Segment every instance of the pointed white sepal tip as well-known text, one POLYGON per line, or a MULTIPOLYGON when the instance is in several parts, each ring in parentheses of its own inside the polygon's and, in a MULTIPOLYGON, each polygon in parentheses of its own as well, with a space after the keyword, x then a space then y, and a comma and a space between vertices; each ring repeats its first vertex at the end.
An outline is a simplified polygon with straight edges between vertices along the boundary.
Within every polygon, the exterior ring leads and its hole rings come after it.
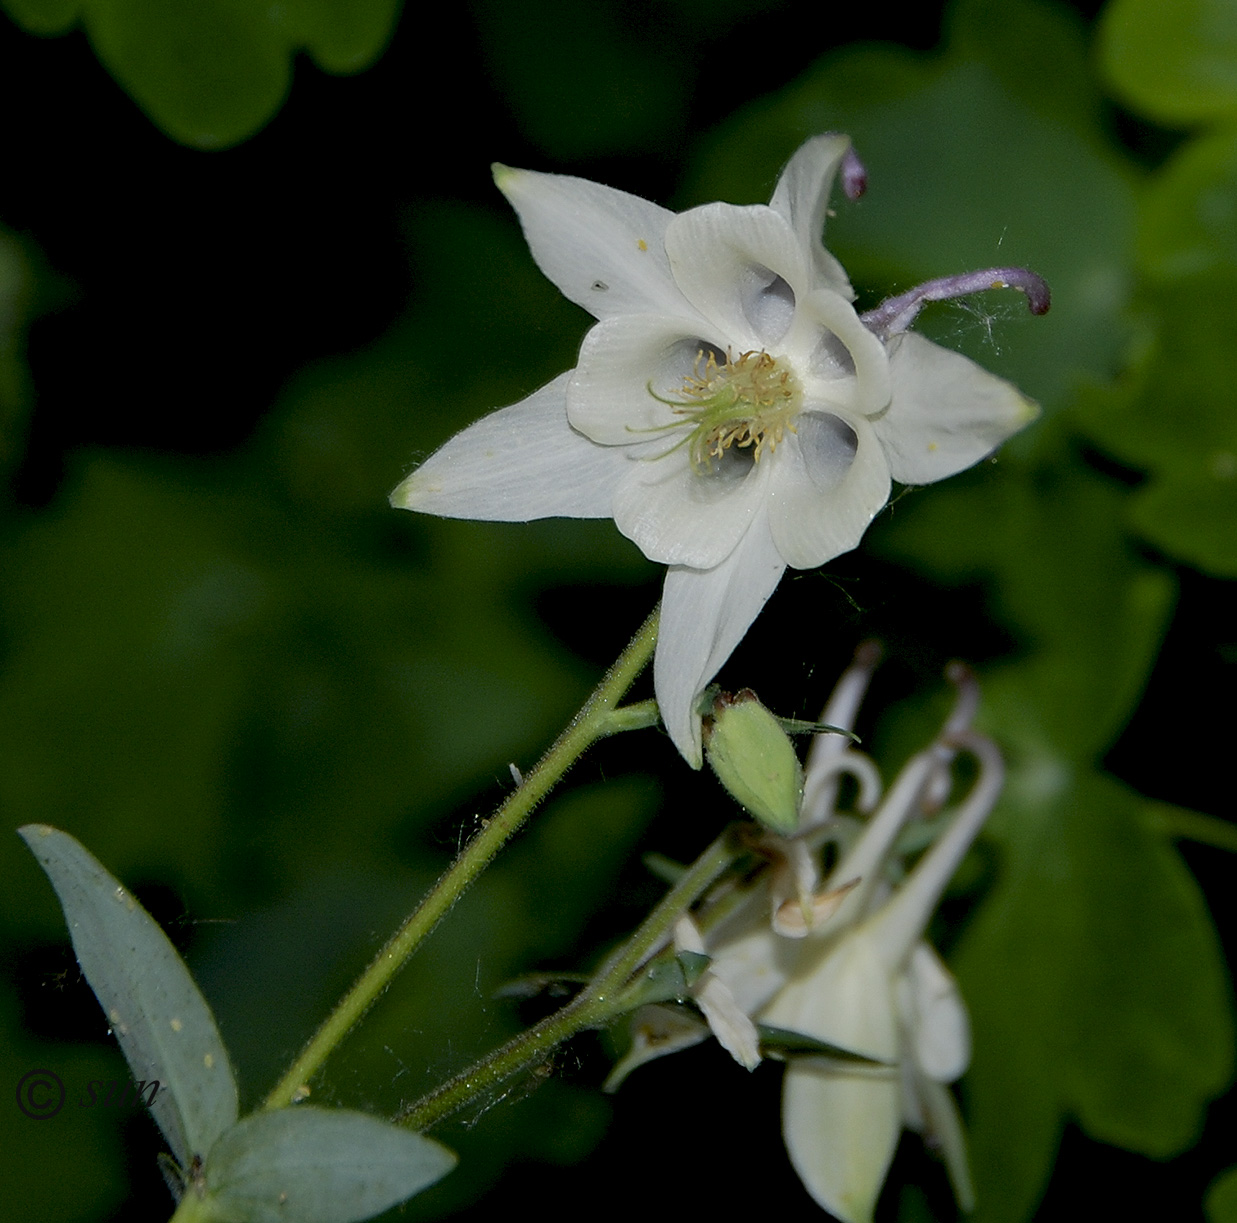
POLYGON ((1020 403, 1020 409, 1016 417, 1016 430, 1020 430, 1036 420, 1042 415, 1042 407, 1038 402, 1028 397, 1019 395, 1020 403))
POLYGON ((521 175, 521 171, 499 162, 494 162, 491 166, 493 180, 500 191, 505 195, 509 195, 509 186, 521 175))
POLYGON ((423 507, 427 499, 442 491, 441 483, 424 479, 418 472, 414 472, 396 487, 389 496, 389 502, 392 507, 410 510, 419 510, 423 507))

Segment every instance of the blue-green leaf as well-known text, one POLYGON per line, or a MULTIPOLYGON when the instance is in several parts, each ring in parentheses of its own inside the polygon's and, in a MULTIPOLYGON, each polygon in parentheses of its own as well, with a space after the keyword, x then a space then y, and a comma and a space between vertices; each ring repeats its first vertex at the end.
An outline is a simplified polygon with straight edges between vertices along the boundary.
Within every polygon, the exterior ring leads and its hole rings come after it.
POLYGON ((401 1202, 442 1178, 456 1165, 456 1155, 433 1140, 359 1112, 304 1107, 257 1114, 240 1122, 220 1139, 208 1157, 203 1170, 208 1218, 234 1223, 357 1223, 401 1202))
POLYGON ((180 1165, 187 1168, 195 1156, 203 1156, 237 1119, 237 1091, 228 1058, 211 1012, 175 948, 134 897, 74 838, 47 825, 26 825, 19 832, 47 874, 60 900, 81 969, 99 1000, 136 1080, 148 1086, 158 1082, 149 1107, 180 1165))

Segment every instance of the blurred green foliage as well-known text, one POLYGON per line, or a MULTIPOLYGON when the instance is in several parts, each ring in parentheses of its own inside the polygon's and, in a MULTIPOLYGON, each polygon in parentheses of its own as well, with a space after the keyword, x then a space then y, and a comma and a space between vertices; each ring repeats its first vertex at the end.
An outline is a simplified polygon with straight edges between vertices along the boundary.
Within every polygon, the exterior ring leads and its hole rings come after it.
POLYGON ((1169 125, 1185 126, 1230 114, 1237 108, 1237 11, 1225 0, 1112 0, 1104 15, 1100 52, 1103 71, 1117 92, 1137 110, 1169 125))
POLYGON ((325 72, 348 73, 363 70, 383 51, 399 14, 400 0, 282 0, 279 4, 255 5, 242 0, 102 0, 3 0, 3 7, 22 28, 34 35, 55 36, 82 27, 103 65, 157 126, 179 142, 201 149, 222 149, 247 139, 268 122, 283 103, 291 84, 293 54, 304 49, 325 72))
MULTIPOLYGON (((531 144, 561 169, 603 177, 582 160, 663 152, 676 133, 693 132, 679 204, 765 199, 784 160, 806 135, 846 130, 869 165, 869 193, 861 203, 838 202, 827 239, 860 289, 860 306, 926 278, 993 264, 1022 263, 1047 276, 1055 294, 1046 319, 1031 319, 1018 295, 987 295, 925 311, 921 329, 1011 379, 1043 402, 1045 418, 1004 449, 997 462, 901 499, 836 570, 895 574, 898 606, 858 616, 857 635, 880 618, 924 654, 956 648, 948 616, 964 605, 997 642, 983 658, 984 722, 1010 764, 1009 789, 986 839, 983 899, 953 942, 953 962, 975 1020, 975 1064, 963 1085, 982 1223, 1031 1219, 1052 1175, 1061 1136, 1071 1125, 1096 1139, 1162 1161, 1194 1145, 1233 1065, 1232 991, 1205 898, 1170 841, 1174 812, 1107 772, 1106 760, 1134 717, 1174 616, 1179 584, 1237 576, 1237 39, 1230 6, 1217 0, 1113 0, 1096 25, 1098 43, 1073 13, 1040 0, 959 0, 936 53, 885 44, 823 45, 801 73, 764 68, 759 96, 710 130, 696 131, 700 93, 719 85, 687 35, 708 14, 693 2, 655 6, 645 29, 618 3, 593 9, 543 2, 523 14, 481 0, 468 10, 494 86, 531 144), (1148 128, 1165 153, 1133 158, 1115 137, 1110 94, 1175 134, 1148 128)), ((518 398, 572 364, 586 320, 533 267, 511 217, 445 195, 437 175, 404 215, 415 290, 384 335, 356 351, 296 372, 248 443, 226 457, 180 458, 83 448, 46 508, 15 509, 0 538, 0 801, 13 825, 44 820, 70 829, 120 878, 172 887, 198 927, 191 957, 237 1062, 245 1102, 251 1106, 507 782, 507 762, 527 767, 653 599, 658 573, 606 523, 547 522, 522 527, 433 521, 388 512, 381 499, 412 465, 472 418, 518 398)), ((515 1030, 517 1015, 490 996, 504 980, 546 964, 578 967, 630 910, 630 857, 644 844, 700 849, 732 809, 650 735, 623 745, 645 773, 585 772, 470 894, 316 1086, 315 1099, 388 1112, 515 1030)), ((4 4, 27 30, 58 32, 81 20, 105 64, 170 135, 199 147, 242 140, 281 105, 291 53, 303 46, 329 71, 352 71, 379 53, 394 6, 284 6, 277 24, 220 6, 199 13, 209 31, 159 36, 157 6, 4 4), (178 44, 203 70, 166 75, 178 44)), ((520 1085, 444 1137, 464 1162, 459 1173, 417 1202, 415 1217, 461 1207, 514 1162, 581 1160, 604 1133, 609 1107, 586 1081, 520 1085)), ((97 1114, 77 1113, 57 1137, 75 1162, 48 1182, 42 1133, 16 1126, 0 1162, 32 1214, 45 1220, 102 1218, 124 1193, 116 1133, 97 1114)), ((824 583, 785 582, 723 679, 765 689, 782 625, 803 657, 795 676, 805 682, 848 625, 823 625, 812 607, 824 583)), ((31 300, 28 247, 0 243, 0 413, 18 439, 30 396, 22 353, 31 300)), ((0 918, 16 946, 62 938, 58 914, 34 868, 13 843, 0 842, 0 918)), ((52 1063, 74 1077, 108 1057, 79 1034, 76 1045, 18 1033, 16 1003, 2 1013, 18 1066, 52 1063)), ((717 12, 716 44, 764 39, 778 5, 737 1, 717 12)), ((903 703, 891 739, 935 716, 929 695, 903 703)), ((910 1188, 900 1218, 948 1217, 934 1194, 910 1188)), ((1206 1205, 1214 1220, 1234 1216, 1232 1174, 1216 1182, 1206 1205)), ((707 1063, 728 1094, 748 1081, 723 1060, 707 1063)), ((745 1112, 742 1132, 776 1119, 745 1112)))
POLYGON ((25 360, 25 341, 33 304, 33 272, 28 256, 15 236, 0 229, 0 471, 7 480, 23 452, 30 402, 29 378, 25 360))
POLYGON ((1205 1201, 1207 1217, 1210 1223, 1228 1223, 1237 1218, 1237 1168, 1233 1168, 1222 1174, 1213 1184, 1209 1190, 1205 1201))

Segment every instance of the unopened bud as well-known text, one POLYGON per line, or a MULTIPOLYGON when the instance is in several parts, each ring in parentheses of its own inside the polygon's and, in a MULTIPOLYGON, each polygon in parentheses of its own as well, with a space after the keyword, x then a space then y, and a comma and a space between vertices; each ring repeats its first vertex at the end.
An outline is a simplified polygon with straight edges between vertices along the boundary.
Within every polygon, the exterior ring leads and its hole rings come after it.
POLYGON ((772 713, 762 705, 751 690, 745 689, 733 696, 719 695, 715 701, 705 740, 706 755, 710 765, 722 784, 753 818, 780 835, 789 835, 797 829, 804 782, 803 772, 791 741, 772 713))

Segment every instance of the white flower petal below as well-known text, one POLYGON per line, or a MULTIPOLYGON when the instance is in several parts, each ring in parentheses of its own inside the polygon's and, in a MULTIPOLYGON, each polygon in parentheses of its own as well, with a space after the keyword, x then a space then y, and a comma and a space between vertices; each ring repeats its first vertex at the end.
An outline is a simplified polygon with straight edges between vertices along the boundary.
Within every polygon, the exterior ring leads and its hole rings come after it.
POLYGON ((971 1052, 969 1017, 955 979, 929 944, 921 941, 913 951, 906 970, 899 982, 899 1002, 904 1024, 911 1036, 915 1061, 924 1074, 942 1084, 959 1079, 969 1064, 971 1052))
POLYGON ((888 343, 893 390, 889 409, 872 424, 885 450, 893 477, 903 484, 930 484, 973 466, 1038 415, 1039 408, 1011 384, 987 372, 967 358, 909 332, 892 338, 888 343))
MULTIPOLYGON (((713 1034, 725 1050, 750 1072, 761 1062, 758 1032, 747 1011, 739 1005, 726 982, 709 965, 695 983, 692 992, 713 1034)), ((675 925, 673 942, 676 951, 706 954, 704 941, 698 928, 690 916, 683 914, 675 925)))
POLYGON ((583 179, 495 166, 495 181, 516 210, 533 257, 545 275, 570 299, 600 319, 624 313, 677 312, 684 304, 671 273, 664 243, 666 227, 676 214, 634 195, 583 179))
POLYGON ((921 1120, 920 1130, 931 1143, 938 1147, 944 1158, 955 1197, 962 1211, 968 1214, 974 1210, 975 1196, 968 1160, 965 1130, 954 1098, 948 1087, 929 1079, 919 1079, 916 1085, 920 1094, 919 1109, 921 1120))
POLYGON ((700 768, 702 759, 700 716, 694 711, 697 697, 735 648, 772 593, 786 567, 770 536, 766 519, 759 515, 727 559, 712 569, 701 570, 680 566, 670 567, 665 581, 654 667, 655 691, 663 722, 677 748, 693 767, 700 768))
POLYGON ((596 445, 568 425, 565 405, 568 374, 562 375, 521 402, 485 416, 445 443, 391 493, 391 505, 454 518, 517 522, 552 516, 600 518, 612 516, 614 493, 629 464, 621 450, 596 445))
POLYGON ((759 1016, 760 1021, 894 1066, 900 1058, 901 1044, 895 1009, 894 985, 882 958, 862 927, 845 932, 823 957, 811 939, 796 944, 803 949, 802 970, 779 993, 759 1016))
POLYGON ((845 1223, 870 1223, 902 1129, 901 1089, 896 1069, 847 1068, 824 1059, 802 1058, 788 1065, 783 1092, 783 1134, 791 1161, 806 1189, 816 1202, 845 1223))
POLYGON ((758 885, 746 905, 741 905, 709 932, 706 950, 713 957, 709 969, 725 982, 736 1002, 749 1015, 756 1015, 784 987, 795 964, 795 948, 771 928, 769 917, 771 896, 768 881, 758 885))

